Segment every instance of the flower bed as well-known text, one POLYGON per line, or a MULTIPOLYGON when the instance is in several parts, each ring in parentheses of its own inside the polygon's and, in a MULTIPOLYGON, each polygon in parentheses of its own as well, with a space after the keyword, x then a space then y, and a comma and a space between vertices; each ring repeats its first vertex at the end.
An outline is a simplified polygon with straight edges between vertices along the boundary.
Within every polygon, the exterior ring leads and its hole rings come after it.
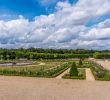
POLYGON ((110 81, 110 71, 105 69, 104 68, 104 67, 100 65, 93 61, 89 61, 89 64, 92 72, 96 80, 106 81, 110 81))

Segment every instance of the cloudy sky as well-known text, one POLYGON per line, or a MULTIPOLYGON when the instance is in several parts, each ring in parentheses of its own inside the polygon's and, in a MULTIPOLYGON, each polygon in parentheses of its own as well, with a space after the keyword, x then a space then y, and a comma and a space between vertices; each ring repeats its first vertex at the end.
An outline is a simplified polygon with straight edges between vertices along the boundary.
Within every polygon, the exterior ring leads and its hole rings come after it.
POLYGON ((110 49, 110 0, 0 0, 0 48, 18 48, 22 47, 27 48, 32 47, 53 48, 66 48, 70 49, 70 48, 74 49, 78 48, 93 49, 110 49))

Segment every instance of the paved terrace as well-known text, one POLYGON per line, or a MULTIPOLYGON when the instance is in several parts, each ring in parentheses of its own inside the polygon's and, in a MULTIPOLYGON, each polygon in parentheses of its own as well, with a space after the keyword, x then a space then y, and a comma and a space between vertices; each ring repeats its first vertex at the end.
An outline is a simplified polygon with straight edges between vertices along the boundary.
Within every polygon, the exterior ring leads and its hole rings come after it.
POLYGON ((96 81, 74 80, 68 79, 70 80, 64 79, 57 79, 39 78, 24 77, 8 76, 0 76, 0 100, 110 100, 110 82, 100 81, 96 81))

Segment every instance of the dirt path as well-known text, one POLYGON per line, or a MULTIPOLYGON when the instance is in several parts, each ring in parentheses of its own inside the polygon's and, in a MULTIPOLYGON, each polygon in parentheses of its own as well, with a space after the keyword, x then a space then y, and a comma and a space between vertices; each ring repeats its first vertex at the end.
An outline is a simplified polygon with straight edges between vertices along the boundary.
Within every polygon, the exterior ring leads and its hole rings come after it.
MULTIPOLYGON (((87 68, 85 69, 86 71, 86 80, 89 81, 95 81, 94 77, 90 69, 91 68, 87 68)), ((57 75, 56 79, 62 79, 62 78, 65 74, 69 72, 70 68, 68 69, 62 73, 58 76, 57 75)))
POLYGON ((58 76, 57 75, 56 79, 62 79, 63 76, 69 72, 70 68, 67 69, 67 70, 62 73, 58 76))
POLYGON ((106 60, 95 60, 95 62, 101 65, 105 68, 109 70, 110 70, 110 61, 106 60))
POLYGON ((90 69, 91 68, 86 68, 86 80, 89 81, 95 81, 94 77, 90 69))

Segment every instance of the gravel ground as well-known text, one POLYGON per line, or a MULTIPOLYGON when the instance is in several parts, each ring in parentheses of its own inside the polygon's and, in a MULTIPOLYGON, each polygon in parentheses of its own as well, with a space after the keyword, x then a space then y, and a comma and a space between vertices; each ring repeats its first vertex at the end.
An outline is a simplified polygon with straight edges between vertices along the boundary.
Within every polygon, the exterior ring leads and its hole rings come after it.
POLYGON ((56 77, 56 79, 62 79, 63 76, 69 72, 70 68, 68 68, 68 69, 56 77))
POLYGON ((86 72, 86 80, 89 81, 95 81, 95 79, 90 69, 91 68, 85 68, 86 72))
POLYGON ((109 70, 110 70, 110 61, 106 60, 93 60, 96 62, 99 64, 100 64, 105 68, 109 70))
POLYGON ((40 78, 34 78, 10 76, 0 76, 0 100, 110 100, 110 82, 100 81, 91 81, 77 80, 73 80, 59 79, 61 80, 56 79, 40 78))

